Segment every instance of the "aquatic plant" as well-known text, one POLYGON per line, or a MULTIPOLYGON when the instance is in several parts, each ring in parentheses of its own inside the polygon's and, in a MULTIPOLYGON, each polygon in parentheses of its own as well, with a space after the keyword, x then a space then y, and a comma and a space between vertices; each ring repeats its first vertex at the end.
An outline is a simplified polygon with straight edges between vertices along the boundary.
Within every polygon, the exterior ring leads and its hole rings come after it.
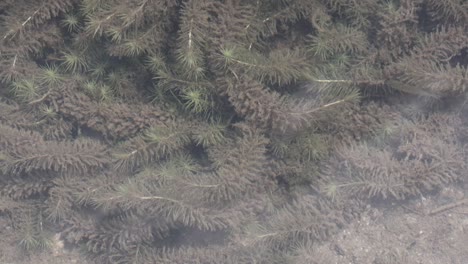
POLYGON ((72 246, 83 248, 85 255, 100 263, 296 263, 310 258, 316 244, 324 241, 359 214, 362 205, 374 199, 406 199, 464 179, 466 131, 467 49, 467 5, 462 1, 403 0, 396 1, 298 0, 164 0, 44 0, 8 0, 0 2, 0 213, 6 213, 16 222, 17 244, 27 251, 47 250, 53 229, 72 246))

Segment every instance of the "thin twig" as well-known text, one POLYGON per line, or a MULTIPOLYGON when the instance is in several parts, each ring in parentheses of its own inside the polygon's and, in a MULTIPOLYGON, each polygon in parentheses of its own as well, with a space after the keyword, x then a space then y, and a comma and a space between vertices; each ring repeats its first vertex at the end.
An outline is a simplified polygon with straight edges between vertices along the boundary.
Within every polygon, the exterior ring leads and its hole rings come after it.
POLYGON ((428 215, 434 215, 447 210, 452 209, 454 208, 465 204, 468 203, 468 198, 467 198, 451 203, 441 206, 429 212, 428 215))
POLYGON ((418 215, 424 215, 424 214, 416 210, 404 205, 401 205, 401 207, 402 207, 413 213, 417 214, 418 215))
POLYGON ((51 94, 49 90, 46 94, 45 94, 40 98, 36 100, 34 100, 28 103, 28 105, 32 105, 43 101, 44 100, 51 94))

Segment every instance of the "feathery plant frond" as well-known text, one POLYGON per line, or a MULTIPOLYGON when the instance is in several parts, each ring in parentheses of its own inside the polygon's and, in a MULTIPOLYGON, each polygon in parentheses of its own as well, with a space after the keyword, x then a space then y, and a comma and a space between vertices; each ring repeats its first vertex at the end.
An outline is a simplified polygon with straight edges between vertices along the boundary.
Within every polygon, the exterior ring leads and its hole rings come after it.
POLYGON ((118 27, 110 26, 109 29, 106 30, 105 34, 109 37, 112 42, 118 44, 122 42, 122 41, 126 35, 125 29, 120 27, 118 27))
POLYGON ((45 1, 32 2, 28 5, 26 9, 21 11, 20 15, 16 14, 19 18, 13 16, 9 19, 14 21, 8 22, 11 26, 6 28, 7 33, 3 36, 3 40, 13 40, 17 38, 24 39, 25 34, 24 33, 32 28, 41 26, 53 18, 58 16, 61 13, 65 12, 73 5, 74 1, 72 0, 66 0, 58 2, 45 0, 45 1))
POLYGON ((42 89, 43 90, 42 86, 37 83, 34 79, 22 79, 16 81, 12 83, 12 92, 15 97, 19 100, 23 102, 29 102, 33 100, 38 98, 43 93, 42 89))
POLYGON ((7 157, 4 161, 0 161, 4 171, 11 173, 26 173, 39 170, 75 173, 86 173, 90 171, 103 168, 108 162, 104 146, 93 141, 87 140, 77 140, 72 142, 43 141, 23 148, 11 149, 6 149, 5 153, 7 157))
POLYGON ((36 131, 22 130, 16 129, 12 127, 6 125, 0 124, 0 144, 2 151, 6 151, 10 149, 14 150, 16 148, 18 149, 24 147, 29 147, 35 143, 41 143, 44 141, 42 135, 36 131), (19 141, 22 144, 18 144, 19 141))
POLYGON ((208 12, 205 7, 206 3, 203 1, 188 1, 183 4, 181 12, 181 16, 182 22, 178 33, 177 50, 176 58, 181 68, 181 73, 189 79, 199 80, 205 76, 203 46, 206 41, 206 38, 205 34, 208 32, 207 23, 208 12))
POLYGON ((60 85, 65 79, 63 75, 59 72, 59 68, 55 66, 51 66, 47 65, 47 66, 43 67, 38 75, 38 79, 41 84, 44 85, 55 86, 53 87, 60 85))
POLYGON ((351 197, 360 196, 367 198, 381 197, 384 199, 390 198, 403 199, 410 194, 403 180, 398 177, 394 174, 390 174, 388 177, 384 177, 385 172, 375 169, 373 170, 363 170, 349 176, 348 181, 345 180, 337 182, 332 180, 325 183, 321 186, 321 191, 333 201, 344 199, 351 197))
POLYGON ((189 142, 189 136, 188 132, 182 126, 172 125, 167 127, 154 127, 147 130, 144 135, 144 139, 151 144, 154 144, 158 146, 158 151, 161 156, 167 155, 171 153, 177 149, 183 146, 189 142))
POLYGON ((114 97, 114 93, 111 88, 107 85, 100 85, 99 90, 98 88, 97 99, 101 102, 108 102, 112 101, 113 97, 114 97))
POLYGON ((190 134, 187 127, 185 127, 181 124, 172 123, 167 126, 155 126, 146 130, 143 135, 130 140, 122 145, 119 151, 115 155, 114 165, 117 170, 131 171, 138 167, 146 165, 168 155, 174 154, 183 147, 190 142, 190 134))
POLYGON ((358 195, 368 198, 381 197, 385 199, 391 197, 397 199, 403 199, 414 190, 411 186, 408 186, 406 178, 410 178, 410 172, 408 167, 402 167, 400 163, 395 159, 389 151, 385 150, 380 150, 364 145, 341 148, 340 153, 344 157, 353 157, 349 163, 338 165, 337 161, 333 160, 331 164, 325 166, 323 171, 324 175, 323 177, 324 181, 321 185, 321 190, 330 198, 334 201, 338 197, 346 199, 358 195))
POLYGON ((45 229, 43 225, 43 221, 44 221, 41 210, 30 208, 24 214, 24 218, 21 220, 25 222, 21 226, 21 228, 18 232, 20 236, 20 240, 18 242, 18 246, 28 252, 35 251, 39 251, 49 249, 52 247, 52 240, 51 235, 45 229))
POLYGON ((163 163, 158 165, 155 170, 156 174, 157 175, 162 178, 165 179, 171 178, 175 180, 183 181, 183 177, 190 176, 201 169, 194 159, 190 156, 185 154, 181 154, 173 157, 169 160, 163 163))
POLYGON ((279 250, 283 249, 292 243, 313 243, 321 240, 329 236, 345 223, 340 216, 339 208, 331 203, 309 195, 302 197, 281 209, 275 214, 270 216, 267 222, 261 224, 257 223, 253 223, 245 229, 246 235, 241 242, 245 246, 265 246, 279 250))
POLYGON ((116 186, 111 190, 100 194, 95 200, 95 204, 105 209, 110 209, 116 207, 120 208, 125 211, 135 209, 140 215, 159 216, 165 218, 170 221, 175 221, 187 226, 197 227, 203 230, 219 230, 227 226, 226 220, 214 215, 210 215, 210 210, 196 206, 180 198, 177 191, 170 189, 166 186, 162 189, 157 186, 150 183, 143 183, 130 179, 126 182, 116 186))
POLYGON ((433 32, 427 33, 421 36, 417 42, 416 45, 411 52, 411 59, 418 60, 423 60, 442 61, 440 62, 448 61, 459 53, 462 49, 466 47, 466 42, 468 42, 468 37, 465 33, 466 29, 463 27, 454 26, 452 27, 442 27, 438 28, 433 32))
POLYGON ((230 101, 237 113, 262 126, 270 127, 275 131, 285 132, 298 130, 313 122, 314 117, 323 112, 332 111, 340 106, 354 101, 359 99, 359 93, 354 89, 342 89, 340 96, 320 96, 320 92, 315 91, 316 94, 299 99, 267 90, 263 85, 253 80, 244 79, 236 83, 227 84, 227 92, 230 101))
POLYGON ((185 90, 210 90, 213 85, 209 82, 203 78, 199 79, 193 79, 186 75, 183 71, 180 73, 171 69, 165 61, 163 56, 159 54, 153 54, 147 58, 145 64, 148 69, 155 75, 154 79, 158 81, 158 83, 163 89, 175 91, 176 90, 184 91, 185 90))
POLYGON ((102 8, 106 6, 106 2, 109 2, 105 0, 84 0, 81 2, 80 11, 85 14, 89 14, 94 12, 98 10, 100 8, 102 8))
POLYGON ((85 93, 91 97, 94 97, 97 92, 99 85, 96 81, 90 80, 92 81, 86 81, 83 85, 82 87, 85 93))
POLYGON ((126 81, 123 71, 110 71, 107 75, 105 79, 111 86, 116 87, 121 86, 121 83, 125 83, 126 81))
POLYGON ((409 93, 431 97, 438 98, 452 94, 459 94, 465 92, 468 88, 468 70, 465 66, 457 65, 453 67, 447 64, 436 63, 429 61, 420 61, 418 62, 412 62, 402 66, 402 75, 399 80, 391 82, 393 88, 409 93))
POLYGON ((75 188, 74 184, 76 184, 75 180, 71 179, 66 176, 62 176, 54 179, 53 182, 54 186, 49 190, 49 195, 46 201, 45 215, 47 215, 47 219, 54 222, 61 220, 63 220, 72 213, 74 200, 73 193, 75 188))
POLYGON ((52 119, 56 117, 57 117, 57 113, 55 109, 51 106, 50 106, 43 104, 41 106, 40 104, 39 110, 40 114, 39 115, 43 118, 48 119, 52 119))
POLYGON ((77 14, 69 13, 67 13, 61 21, 60 24, 67 29, 70 33, 79 31, 81 29, 80 20, 80 19, 77 14))
POLYGON ((242 263, 271 264, 285 264, 284 260, 276 254, 272 250, 261 248, 234 246, 226 248, 218 244, 214 245, 210 245, 206 247, 189 246, 184 246, 180 248, 169 248, 171 247, 164 248, 155 252, 149 262, 164 264, 176 264, 199 263, 213 264, 218 263, 221 258, 223 264, 238 264, 242 263))
POLYGON ((334 264, 334 257, 333 259, 334 254, 329 251, 322 251, 318 250, 314 243, 308 242, 303 243, 299 242, 300 243, 294 243, 293 252, 286 257, 288 261, 286 262, 289 264, 300 264, 304 263, 313 264, 334 264))
POLYGON ((88 81, 84 83, 83 88, 86 94, 87 94, 92 98, 98 101, 99 102, 111 102, 114 97, 115 97, 114 93, 110 87, 109 86, 102 83, 98 83, 94 81, 88 81))
POLYGON ((198 126, 197 126, 193 132, 193 138, 196 144, 205 147, 217 145, 223 143, 226 139, 227 125, 223 124, 219 121, 211 121, 210 123, 198 126))
MULTIPOLYGON (((112 184, 115 184, 115 177, 110 175, 100 175, 96 177, 71 177, 63 176, 60 178, 53 179, 57 186, 64 186, 71 196, 74 205, 89 206, 96 206, 93 202, 93 198, 99 193, 106 190, 111 189, 112 184), (90 186, 94 186, 91 189, 90 186)), ((54 211, 53 208, 57 208, 56 206, 48 209, 49 214, 54 211)), ((59 195, 60 200, 69 197, 63 197, 59 195)), ((55 205, 53 202, 50 204, 55 205)), ((68 211, 64 212, 61 213, 70 212, 68 211)))
POLYGON ((327 157, 330 151, 329 146, 327 143, 327 137, 323 135, 317 134, 313 132, 309 132, 305 131, 305 133, 303 133, 296 138, 293 147, 294 148, 293 152, 299 154, 297 158, 305 162, 316 161, 322 160, 323 158, 327 157))
POLYGON ((17 54, 8 54, 4 51, 2 56, 0 56, 1 60, 0 61, 0 66, 2 70, 0 72, 0 82, 5 84, 13 82, 26 77, 28 71, 26 69, 30 69, 30 62, 27 62, 26 58, 17 54))
POLYGON ((460 175, 460 165, 464 164, 461 153, 453 142, 453 135, 449 135, 446 129, 442 130, 428 131, 426 129, 431 127, 430 120, 419 120, 416 124, 406 124, 400 132, 392 144, 398 144, 398 150, 392 150, 391 145, 381 149, 364 145, 356 145, 340 148, 337 157, 330 160, 323 170, 323 191, 333 196, 337 193, 344 198, 360 196, 367 199, 376 197, 402 199, 412 195, 417 195, 426 190, 431 190, 445 183, 455 181, 460 175), (450 140, 442 140, 442 135, 450 140), (420 129, 425 130, 425 134, 420 129), (397 151, 396 155, 393 151, 397 151))
POLYGON ((98 38, 104 35, 104 34, 112 21, 112 20, 115 15, 115 13, 111 13, 103 11, 103 14, 87 13, 85 20, 84 33, 85 31, 86 35, 92 38, 98 38), (101 17, 98 16, 100 15, 101 17))
POLYGON ((155 72, 156 76, 154 79, 157 80, 159 88, 157 92, 160 93, 163 91, 171 95, 173 100, 174 98, 180 106, 193 113, 208 116, 214 113, 215 103, 213 99, 214 95, 214 87, 213 83, 204 79, 193 80, 195 79, 187 79, 182 75, 180 75, 176 72, 169 70, 161 59, 156 57, 152 57, 149 67, 155 72))
POLYGON ((295 82, 304 78, 309 71, 311 66, 307 56, 302 50, 295 50, 281 49, 272 51, 266 56, 251 50, 245 49, 238 46, 225 46, 220 51, 218 55, 219 66, 231 71, 235 74, 248 74, 259 81, 270 84, 285 85, 295 82))
POLYGON ((445 1, 429 0, 428 5, 431 11, 432 16, 438 19, 442 19, 450 23, 462 24, 468 22, 468 12, 465 10, 468 10, 468 2, 461 0, 447 0, 445 1))
POLYGON ((331 104, 338 103, 348 102, 355 103, 359 102, 361 98, 361 93, 358 87, 355 86, 352 82, 348 80, 332 79, 315 79, 308 88, 309 96, 315 95, 318 102, 324 106, 331 104))
POLYGON ((279 158, 286 158, 286 157, 290 152, 291 147, 293 140, 291 137, 281 136, 283 137, 276 136, 271 139, 270 144, 270 148, 273 155, 279 158))
POLYGON ((101 79, 106 75, 107 71, 108 64, 105 62, 98 62, 96 63, 92 63, 94 64, 90 65, 89 70, 90 75, 96 78, 97 79, 101 79))
POLYGON ((339 25, 329 30, 325 30, 320 32, 316 35, 310 36, 310 40, 309 51, 323 60, 326 60, 333 56, 340 54, 351 54, 360 53, 367 49, 368 44, 367 39, 363 32, 355 28, 349 27, 350 26, 339 25))
POLYGON ((268 172, 269 161, 266 156, 268 140, 257 132, 253 131, 253 134, 246 133, 234 142, 228 140, 223 144, 216 145, 208 149, 208 155, 216 172, 211 175, 207 174, 194 179, 189 179, 188 182, 193 182, 192 186, 200 192, 204 194, 205 199, 214 202, 224 202, 237 199, 243 197, 248 197, 263 191, 267 192, 272 186, 273 177, 268 172))
POLYGON ((187 180, 194 177, 198 177, 201 175, 195 175, 203 169, 199 165, 191 156, 184 154, 176 155, 172 157, 168 160, 161 162, 153 166, 149 166, 145 167, 142 171, 136 174, 135 176, 139 181, 150 182, 162 188, 165 186, 171 187, 176 185, 179 186, 183 186, 187 185, 187 180))
POLYGON ((206 113, 211 108, 211 104, 212 100, 210 98, 209 94, 206 93, 209 92, 201 89, 194 90, 190 89, 186 89, 188 90, 183 90, 182 93, 181 97, 184 102, 184 107, 188 110, 194 113, 206 113))
POLYGON ((149 1, 145 0, 137 3, 135 3, 127 4, 128 8, 127 8, 126 12, 120 12, 117 16, 121 25, 120 26, 125 29, 132 28, 130 27, 137 28, 142 24, 144 23, 145 13, 150 4, 149 1))
POLYGON ((365 29, 371 26, 373 16, 379 8, 380 2, 372 1, 373 0, 353 1, 331 0, 328 3, 332 10, 336 11, 340 17, 346 19, 352 25, 356 27, 365 29))
MULTIPOLYGON (((379 83, 378 81, 374 81, 371 76, 367 78, 360 79, 360 76, 349 76, 343 72, 345 69, 339 69, 328 70, 327 72, 323 72, 324 69, 316 69, 311 71, 308 77, 309 82, 305 85, 306 91, 309 95, 315 97, 320 102, 324 104, 342 100, 349 102, 358 102, 361 98, 360 84, 369 84, 379 83)), ((351 70, 347 69, 348 73, 351 70)))
POLYGON ((126 72, 125 69, 116 69, 118 70, 109 71, 107 75, 106 75, 104 79, 112 91, 115 95, 127 99, 136 96, 136 86, 135 79, 133 75, 126 72))
POLYGON ((64 69, 65 70, 72 73, 77 73, 85 71, 89 68, 89 64, 84 54, 79 54, 74 51, 69 51, 71 52, 65 52, 63 53, 62 64, 61 64, 64 69))
POLYGON ((161 71, 165 72, 169 71, 168 70, 164 61, 163 57, 159 54, 153 54, 149 56, 148 56, 145 61, 145 65, 148 69, 150 71, 155 74, 161 71))
POLYGON ((146 34, 141 34, 136 36, 131 37, 123 38, 121 42, 110 47, 109 55, 113 56, 124 57, 124 56, 129 57, 135 57, 146 54, 150 53, 152 48, 148 44, 152 43, 146 38, 151 37, 146 34))
MULTIPOLYGON (((212 92, 213 87, 213 83, 204 79, 196 80, 185 79, 184 77, 177 74, 169 71, 164 71, 167 69, 162 69, 157 73, 156 79, 161 89, 171 92, 175 96, 174 92, 178 90, 179 96, 190 91, 194 91, 197 95, 197 92, 208 100, 212 92)), ((207 106, 212 104, 206 101, 205 107, 205 111, 209 110, 207 106)), ((190 100, 186 102, 191 103, 190 100)), ((180 103, 183 105, 185 103, 180 103)))

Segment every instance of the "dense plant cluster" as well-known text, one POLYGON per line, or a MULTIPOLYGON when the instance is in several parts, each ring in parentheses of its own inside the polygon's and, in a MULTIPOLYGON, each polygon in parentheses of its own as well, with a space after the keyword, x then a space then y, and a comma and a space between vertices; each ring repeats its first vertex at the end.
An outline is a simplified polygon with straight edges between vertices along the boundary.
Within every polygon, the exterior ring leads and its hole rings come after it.
POLYGON ((57 233, 71 247, 82 247, 84 255, 100 263, 327 263, 327 256, 314 256, 314 248, 359 215, 364 205, 375 199, 405 199, 465 178, 467 126, 468 50, 468 2, 461 0, 370 0, 360 1, 338 0, 44 0, 3 0, 0 8, 0 214, 11 219, 17 234, 17 244, 29 252, 50 247, 52 236, 57 233))

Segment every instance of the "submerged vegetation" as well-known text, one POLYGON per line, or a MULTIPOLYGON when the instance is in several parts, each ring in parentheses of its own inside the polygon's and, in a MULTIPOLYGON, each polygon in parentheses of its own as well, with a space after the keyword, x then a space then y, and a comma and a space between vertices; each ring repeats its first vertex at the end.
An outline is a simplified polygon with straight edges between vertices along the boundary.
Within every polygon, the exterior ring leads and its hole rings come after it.
POLYGON ((48 250, 57 232, 69 247, 82 248, 85 256, 99 263, 299 263, 327 263, 325 258, 313 258, 314 247, 359 215, 365 205, 376 199, 404 200, 453 182, 466 181, 465 166, 467 157, 464 150, 468 134, 467 92, 468 84, 468 2, 460 0, 373 0, 359 1, 337 0, 42 0, 2 0, 0 6, 0 216, 8 216, 17 232, 16 243, 26 251, 48 250))

